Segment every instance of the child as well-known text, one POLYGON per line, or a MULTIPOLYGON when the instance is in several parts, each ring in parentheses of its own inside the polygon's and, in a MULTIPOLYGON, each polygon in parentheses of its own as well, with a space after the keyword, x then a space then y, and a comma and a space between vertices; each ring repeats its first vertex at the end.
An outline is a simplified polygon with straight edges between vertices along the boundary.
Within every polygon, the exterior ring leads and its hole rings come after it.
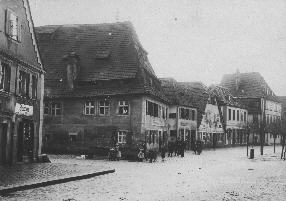
POLYGON ((121 153, 120 149, 119 144, 116 144, 116 150, 115 148, 116 152, 116 159, 118 162, 121 157, 121 153))
POLYGON ((143 149, 139 149, 138 158, 139 162, 143 162, 143 160, 145 157, 143 151, 143 149))

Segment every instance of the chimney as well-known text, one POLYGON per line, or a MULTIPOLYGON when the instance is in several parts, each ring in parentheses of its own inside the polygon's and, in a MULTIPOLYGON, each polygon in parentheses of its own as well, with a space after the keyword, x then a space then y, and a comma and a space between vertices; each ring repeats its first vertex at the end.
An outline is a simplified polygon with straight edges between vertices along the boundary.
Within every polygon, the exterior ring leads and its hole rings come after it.
POLYGON ((67 84, 69 89, 72 90, 74 89, 74 84, 78 76, 80 69, 80 64, 79 66, 80 61, 79 56, 74 52, 72 52, 65 56, 64 56, 63 60, 64 60, 66 67, 67 84))

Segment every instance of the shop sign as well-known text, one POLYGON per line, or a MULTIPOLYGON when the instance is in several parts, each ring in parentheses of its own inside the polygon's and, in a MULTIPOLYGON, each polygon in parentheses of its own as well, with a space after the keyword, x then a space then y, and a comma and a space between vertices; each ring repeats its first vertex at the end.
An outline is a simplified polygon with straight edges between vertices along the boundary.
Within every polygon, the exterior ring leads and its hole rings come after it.
POLYGON ((163 122, 159 120, 153 120, 152 123, 153 126, 164 126, 164 122, 163 122))
POLYGON ((27 105, 16 103, 15 112, 16 114, 21 115, 28 116, 32 116, 33 114, 33 106, 27 105))
POLYGON ((181 122, 181 126, 190 126, 192 125, 186 122, 181 122))

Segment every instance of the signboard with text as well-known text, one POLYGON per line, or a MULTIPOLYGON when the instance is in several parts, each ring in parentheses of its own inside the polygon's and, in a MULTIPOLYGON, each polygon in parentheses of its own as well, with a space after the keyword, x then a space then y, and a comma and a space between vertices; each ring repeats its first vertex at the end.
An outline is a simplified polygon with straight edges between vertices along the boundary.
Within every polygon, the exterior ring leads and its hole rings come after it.
POLYGON ((22 104, 16 103, 15 109, 15 113, 19 115, 29 116, 33 116, 33 106, 22 104))

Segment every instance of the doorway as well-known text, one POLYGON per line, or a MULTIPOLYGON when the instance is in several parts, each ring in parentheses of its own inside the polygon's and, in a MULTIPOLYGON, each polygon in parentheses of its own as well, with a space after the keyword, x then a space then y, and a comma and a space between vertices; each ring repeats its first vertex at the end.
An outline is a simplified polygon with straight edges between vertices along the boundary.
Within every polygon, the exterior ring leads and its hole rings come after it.
POLYGON ((18 143, 17 160, 18 162, 22 162, 23 160, 23 156, 27 156, 32 159, 33 155, 34 139, 34 124, 32 121, 28 120, 23 120, 23 121, 19 123, 18 130, 18 143))

